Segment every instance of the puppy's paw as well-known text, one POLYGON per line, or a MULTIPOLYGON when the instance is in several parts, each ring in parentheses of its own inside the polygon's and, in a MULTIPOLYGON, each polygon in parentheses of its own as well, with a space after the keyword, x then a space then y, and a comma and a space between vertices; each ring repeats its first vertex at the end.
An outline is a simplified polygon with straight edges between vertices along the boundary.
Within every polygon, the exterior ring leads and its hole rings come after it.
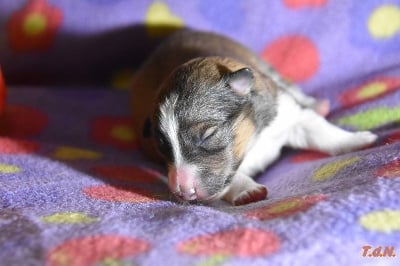
POLYGON ((236 206, 243 205, 263 200, 267 197, 267 189, 265 186, 261 185, 257 185, 250 189, 243 191, 238 195, 234 198, 232 204, 236 206))
POLYGON ((375 134, 369 131, 362 131, 358 132, 352 133, 351 137, 336 150, 333 154, 334 155, 342 154, 345 153, 369 147, 372 144, 377 140, 378 136, 375 134))

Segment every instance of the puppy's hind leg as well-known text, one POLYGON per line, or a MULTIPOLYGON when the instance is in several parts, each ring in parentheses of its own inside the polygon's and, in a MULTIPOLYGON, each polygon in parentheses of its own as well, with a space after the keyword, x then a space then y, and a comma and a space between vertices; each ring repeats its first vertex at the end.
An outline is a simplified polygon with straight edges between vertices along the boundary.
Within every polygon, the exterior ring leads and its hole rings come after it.
POLYGON ((369 131, 355 132, 350 132, 342 129, 330 123, 314 111, 310 109, 303 109, 300 120, 289 134, 289 146, 296 148, 318 150, 333 155, 335 155, 352 151, 368 146, 376 140, 377 136, 369 131))

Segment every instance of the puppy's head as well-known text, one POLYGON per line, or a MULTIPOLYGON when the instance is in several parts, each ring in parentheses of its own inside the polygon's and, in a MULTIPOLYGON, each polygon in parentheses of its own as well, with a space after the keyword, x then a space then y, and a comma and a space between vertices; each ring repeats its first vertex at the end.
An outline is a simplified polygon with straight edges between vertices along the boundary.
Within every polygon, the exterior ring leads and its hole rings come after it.
POLYGON ((227 67, 220 60, 202 59, 195 59, 181 66, 175 70, 161 87, 158 102, 159 104, 153 118, 153 129, 158 149, 167 162, 169 183, 170 190, 183 200, 209 200, 219 198, 230 183, 243 157, 248 143, 252 137, 255 130, 254 119, 254 112, 251 102, 251 96, 254 84, 254 76, 252 70, 246 67, 234 66, 227 67))

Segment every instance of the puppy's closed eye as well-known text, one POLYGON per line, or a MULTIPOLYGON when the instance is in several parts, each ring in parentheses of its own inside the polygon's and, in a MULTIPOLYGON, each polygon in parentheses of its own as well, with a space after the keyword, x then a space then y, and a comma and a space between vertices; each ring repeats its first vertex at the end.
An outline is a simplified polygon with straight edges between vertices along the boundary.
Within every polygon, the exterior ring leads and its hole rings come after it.
POLYGON ((201 150, 211 152, 215 152, 222 151, 226 146, 227 145, 225 140, 224 139, 223 135, 224 135, 223 131, 217 124, 216 126, 212 126, 206 129, 201 135, 197 143, 197 145, 201 150))
POLYGON ((208 140, 214 136, 216 135, 218 128, 217 126, 213 126, 208 128, 203 132, 203 133, 201 137, 201 142, 204 142, 208 140))

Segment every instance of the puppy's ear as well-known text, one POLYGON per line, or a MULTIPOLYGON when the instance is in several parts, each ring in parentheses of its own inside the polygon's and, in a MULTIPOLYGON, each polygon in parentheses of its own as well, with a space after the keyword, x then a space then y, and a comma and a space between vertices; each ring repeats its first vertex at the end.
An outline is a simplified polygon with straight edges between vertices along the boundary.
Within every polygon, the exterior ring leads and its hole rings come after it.
POLYGON ((248 68, 243 68, 233 72, 229 73, 228 75, 227 82, 232 89, 238 94, 240 95, 244 95, 248 94, 253 86, 254 81, 254 77, 252 71, 248 68))

